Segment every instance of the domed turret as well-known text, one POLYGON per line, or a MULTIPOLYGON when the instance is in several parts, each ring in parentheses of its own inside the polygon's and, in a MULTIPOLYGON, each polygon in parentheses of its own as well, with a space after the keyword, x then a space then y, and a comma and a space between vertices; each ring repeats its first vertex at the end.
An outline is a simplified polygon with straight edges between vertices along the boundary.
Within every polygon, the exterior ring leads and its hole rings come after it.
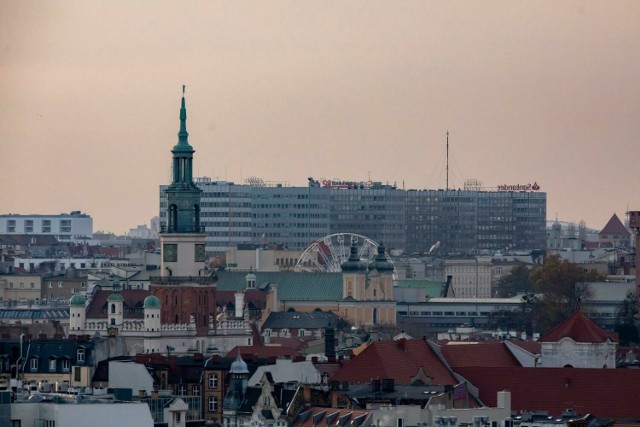
POLYGON ((242 358, 239 352, 238 353, 236 359, 232 363, 230 369, 230 373, 235 374, 248 374, 249 372, 248 367, 246 363, 242 358))
POLYGON ((161 317, 161 299, 154 295, 150 295, 145 298, 143 305, 144 311, 144 323, 146 331, 150 331, 152 332, 160 330, 161 326, 160 315, 161 317))
POLYGON ((79 294, 76 294, 71 297, 69 302, 71 307, 75 306, 84 308, 86 300, 83 296, 79 294))
POLYGON ((85 319, 86 318, 85 305, 86 299, 82 295, 76 294, 71 297, 69 302, 70 306, 69 312, 70 318, 70 322, 69 327, 71 331, 80 331, 84 329, 85 319))
POLYGON ((385 248, 383 244, 378 245, 378 252, 376 258, 370 263, 369 267, 372 271, 374 269, 381 273, 389 273, 394 271, 394 267, 392 263, 387 259, 385 252, 385 248))
POLYGON ((158 310, 161 306, 161 302, 159 298, 157 296, 153 295, 149 295, 144 299, 143 306, 144 309, 147 309, 152 308, 150 309, 158 308, 158 310))
POLYGON ((361 262, 358 256, 357 250, 357 246, 352 243, 350 255, 347 261, 342 264, 341 268, 343 272, 354 272, 365 271, 367 267, 365 263, 361 262))

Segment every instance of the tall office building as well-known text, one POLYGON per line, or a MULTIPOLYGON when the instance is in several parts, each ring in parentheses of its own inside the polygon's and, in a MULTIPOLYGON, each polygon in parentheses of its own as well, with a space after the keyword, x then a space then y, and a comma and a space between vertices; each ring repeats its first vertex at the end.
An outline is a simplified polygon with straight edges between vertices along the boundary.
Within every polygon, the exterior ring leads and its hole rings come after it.
MULTIPOLYGON (((468 255, 492 251, 545 249, 546 245, 546 193, 538 191, 439 190, 404 190, 380 183, 360 182, 309 181, 308 187, 290 187, 285 185, 264 183, 254 179, 250 184, 237 184, 201 178, 195 181, 202 192, 202 225, 207 232, 206 247, 208 252, 224 252, 228 247, 243 243, 263 243, 280 244, 289 249, 303 250, 314 241, 332 233, 351 233, 363 235, 392 249, 399 249, 407 253, 425 253, 435 246, 438 254, 453 254, 468 255)), ((160 206, 161 223, 166 224, 166 198, 161 197, 160 206)))

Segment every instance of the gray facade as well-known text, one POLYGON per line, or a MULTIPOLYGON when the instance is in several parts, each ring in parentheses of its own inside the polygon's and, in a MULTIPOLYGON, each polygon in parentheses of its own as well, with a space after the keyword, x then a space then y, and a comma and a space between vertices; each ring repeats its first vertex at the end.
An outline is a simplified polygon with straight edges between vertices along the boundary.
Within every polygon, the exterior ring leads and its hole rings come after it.
MULTIPOLYGON (((207 252, 222 252, 228 247, 244 243, 261 243, 280 244, 289 249, 303 250, 316 240, 333 233, 351 233, 363 235, 392 249, 402 249, 406 253, 425 253, 439 241, 437 253, 471 255, 485 251, 546 249, 546 193, 518 191, 405 190, 377 183, 366 187, 328 188, 313 182, 307 187, 292 187, 281 185, 242 185, 199 177, 195 182, 202 191, 201 204, 202 225, 207 233, 207 252)), ((166 200, 161 185, 160 212, 160 224, 166 224, 166 200)))

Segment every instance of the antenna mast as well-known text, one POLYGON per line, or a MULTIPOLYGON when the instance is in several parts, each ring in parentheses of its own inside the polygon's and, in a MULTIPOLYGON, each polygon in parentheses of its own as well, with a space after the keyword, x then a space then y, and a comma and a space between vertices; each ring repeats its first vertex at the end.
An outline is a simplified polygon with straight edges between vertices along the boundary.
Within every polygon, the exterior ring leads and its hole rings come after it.
POLYGON ((446 190, 450 189, 449 188, 449 133, 447 129, 446 136, 446 190))

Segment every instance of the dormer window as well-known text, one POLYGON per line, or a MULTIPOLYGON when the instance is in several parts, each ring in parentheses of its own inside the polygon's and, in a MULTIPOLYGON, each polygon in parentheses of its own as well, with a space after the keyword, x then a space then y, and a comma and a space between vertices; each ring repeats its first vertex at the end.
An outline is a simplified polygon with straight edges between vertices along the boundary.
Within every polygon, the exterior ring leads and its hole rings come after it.
POLYGON ((83 348, 78 348, 77 351, 76 355, 77 357, 77 363, 79 364, 83 364, 85 361, 85 349, 83 348))

